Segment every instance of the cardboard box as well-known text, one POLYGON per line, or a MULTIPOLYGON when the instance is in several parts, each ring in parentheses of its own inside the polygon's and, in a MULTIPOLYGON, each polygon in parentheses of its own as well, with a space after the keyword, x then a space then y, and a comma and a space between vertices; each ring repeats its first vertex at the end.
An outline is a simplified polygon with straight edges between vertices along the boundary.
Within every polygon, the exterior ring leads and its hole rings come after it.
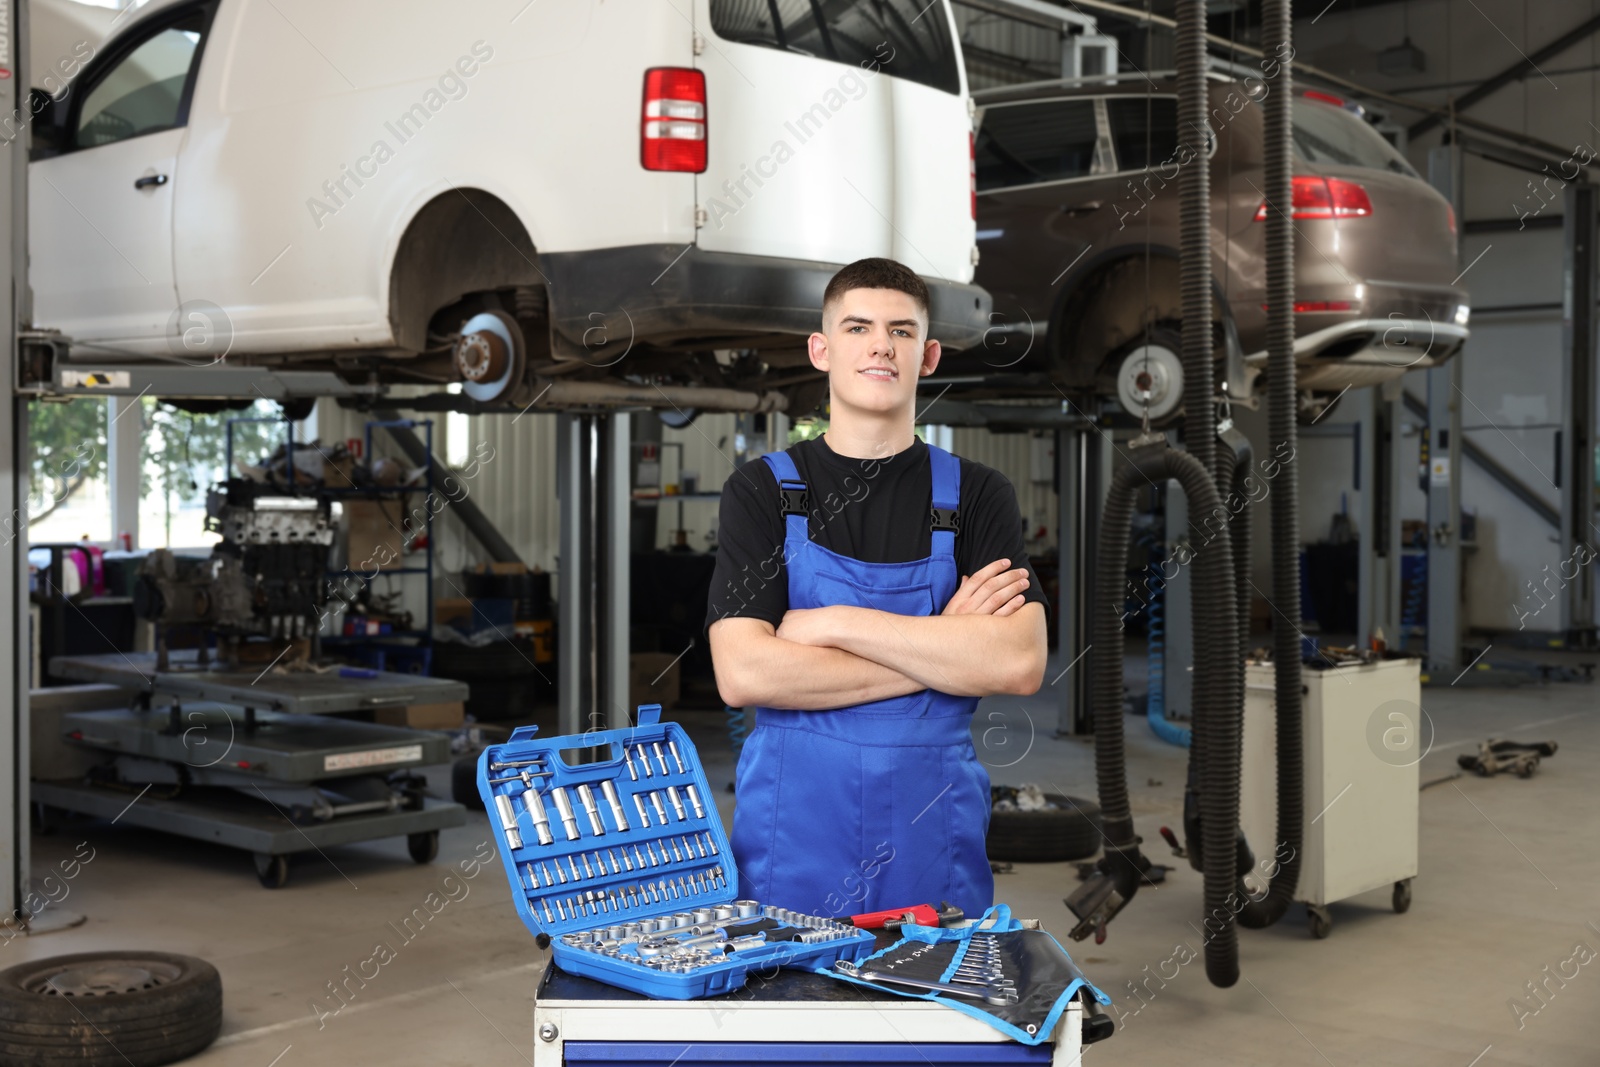
POLYGON ((398 496, 379 500, 347 500, 343 502, 347 527, 347 565, 353 572, 370 573, 376 570, 393 569, 403 566, 403 522, 407 509, 407 496, 398 496))
POLYGON ((630 656, 629 686, 630 698, 630 713, 642 704, 660 704, 665 711, 673 708, 680 698, 680 657, 667 653, 635 653, 630 656))
POLYGON ((472 602, 470 598, 457 597, 453 598, 436 598, 434 602, 434 624, 444 625, 454 623, 460 620, 469 620, 473 614, 472 602))
POLYGON ((460 728, 464 723, 464 703, 452 702, 377 709, 373 710, 373 721, 378 724, 404 726, 419 729, 445 730, 460 728))

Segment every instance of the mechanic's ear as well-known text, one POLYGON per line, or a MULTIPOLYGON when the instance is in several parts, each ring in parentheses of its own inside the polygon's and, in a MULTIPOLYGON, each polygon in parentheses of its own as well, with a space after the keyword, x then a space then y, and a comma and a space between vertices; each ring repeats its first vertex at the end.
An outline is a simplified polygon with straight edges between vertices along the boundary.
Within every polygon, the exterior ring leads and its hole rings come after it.
POLYGON ((923 376, 931 375, 936 370, 942 355, 941 344, 936 340, 929 340, 924 346, 919 374, 923 376))
POLYGON ((807 342, 809 359, 814 368, 825 373, 829 371, 829 356, 826 336, 821 333, 815 332, 809 335, 807 342))

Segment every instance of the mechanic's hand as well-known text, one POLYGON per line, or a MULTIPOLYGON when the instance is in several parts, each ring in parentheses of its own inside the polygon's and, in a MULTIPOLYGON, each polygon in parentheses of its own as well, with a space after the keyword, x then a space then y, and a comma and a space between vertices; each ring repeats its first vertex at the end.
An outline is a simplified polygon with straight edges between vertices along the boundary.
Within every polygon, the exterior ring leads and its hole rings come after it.
POLYGON ((1005 617, 1019 610, 1027 600, 1022 594, 1029 584, 1026 567, 1008 569, 1012 561, 1002 558, 988 565, 973 575, 963 577, 962 582, 941 613, 942 615, 979 614, 1005 617))
POLYGON ((818 646, 829 646, 828 607, 808 609, 791 609, 786 612, 776 631, 776 637, 797 643, 818 646))

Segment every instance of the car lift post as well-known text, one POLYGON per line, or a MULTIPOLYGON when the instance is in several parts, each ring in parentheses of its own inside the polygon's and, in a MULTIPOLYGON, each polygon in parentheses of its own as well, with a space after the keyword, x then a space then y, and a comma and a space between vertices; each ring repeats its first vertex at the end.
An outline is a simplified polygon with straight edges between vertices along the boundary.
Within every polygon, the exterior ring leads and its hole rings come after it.
POLYGON ((560 413, 557 432, 557 491, 560 511, 559 624, 559 729, 565 735, 620 727, 632 722, 629 702, 630 538, 630 423, 628 413, 560 413))
POLYGON ((1360 498, 1358 545, 1359 574, 1357 647, 1366 648, 1380 629, 1387 645, 1396 649, 1403 648, 1405 635, 1401 631, 1401 529, 1398 503, 1403 464, 1399 449, 1403 403, 1400 381, 1363 389, 1362 411, 1357 431, 1359 456, 1355 486, 1360 498))
POLYGON ((1059 688, 1057 736, 1093 734, 1089 661, 1085 644, 1091 632, 1091 606, 1101 591, 1097 590, 1093 568, 1097 550, 1100 506, 1109 477, 1109 450, 1104 447, 1104 430, 1092 424, 1058 425, 1055 432, 1058 511, 1058 660, 1063 666, 1063 672, 1045 683, 1059 688))
MULTIPOLYGON (((1459 669, 1462 645, 1462 554, 1460 530, 1460 444, 1463 359, 1456 357, 1439 367, 1426 370, 1428 417, 1426 449, 1428 460, 1425 489, 1427 497, 1427 666, 1431 675, 1454 677, 1459 669)), ((1462 215, 1459 191, 1459 149, 1449 145, 1429 149, 1428 181, 1451 202, 1459 219, 1462 215)))
MULTIPOLYGON (((19 326, 31 318, 31 295, 27 283, 27 136, 23 128, 5 145, 7 165, 0 167, 0 185, 9 210, 1 224, 9 253, 3 287, 11 350, 12 398, 0 411, 0 447, 10 473, 0 492, 0 505, 8 513, 5 534, 10 550, 8 567, 0 567, 0 601, 9 605, 13 635, 28 635, 30 616, 27 588, 27 398, 15 390, 19 357, 19 326)), ((0 697, 0 747, 6 755, 0 762, 0 808, 6 813, 0 821, 0 920, 10 930, 28 892, 30 843, 29 832, 28 639, 0 642, 0 675, 6 682, 0 697)), ((0 0, 7 10, 0 9, 10 33, 0 33, 0 61, 11 75, 0 81, 0 114, 23 116, 28 84, 26 5, 18 0, 0 0)))
MULTIPOLYGON (((1600 298, 1596 249, 1600 186, 1575 181, 1565 187, 1563 280, 1562 423, 1556 443, 1555 483, 1560 495, 1559 562, 1554 569, 1559 583, 1564 582, 1559 626, 1563 640, 1575 647, 1592 648, 1596 645, 1595 570, 1585 564, 1600 540, 1595 523, 1595 437, 1597 406, 1596 300, 1600 298)), ((1533 581, 1544 582, 1548 576, 1542 570, 1533 581)))

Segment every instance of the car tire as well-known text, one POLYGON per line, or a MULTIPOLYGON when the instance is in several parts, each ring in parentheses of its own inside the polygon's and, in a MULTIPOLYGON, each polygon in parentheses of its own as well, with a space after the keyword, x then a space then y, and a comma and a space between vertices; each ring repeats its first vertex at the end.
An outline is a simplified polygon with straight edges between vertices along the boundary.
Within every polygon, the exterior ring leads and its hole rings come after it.
POLYGON ((1102 819, 1099 805, 1092 800, 1046 792, 1045 798, 1059 807, 1032 811, 992 810, 985 850, 990 860, 1020 862, 1058 862, 1084 859, 1098 852, 1103 842, 1102 819))
POLYGON ((190 1057, 211 1045, 221 1031, 222 984, 216 968, 204 960, 170 953, 120 950, 63 955, 20 964, 0 972, 0 1062, 59 1067, 154 1067, 190 1057))

